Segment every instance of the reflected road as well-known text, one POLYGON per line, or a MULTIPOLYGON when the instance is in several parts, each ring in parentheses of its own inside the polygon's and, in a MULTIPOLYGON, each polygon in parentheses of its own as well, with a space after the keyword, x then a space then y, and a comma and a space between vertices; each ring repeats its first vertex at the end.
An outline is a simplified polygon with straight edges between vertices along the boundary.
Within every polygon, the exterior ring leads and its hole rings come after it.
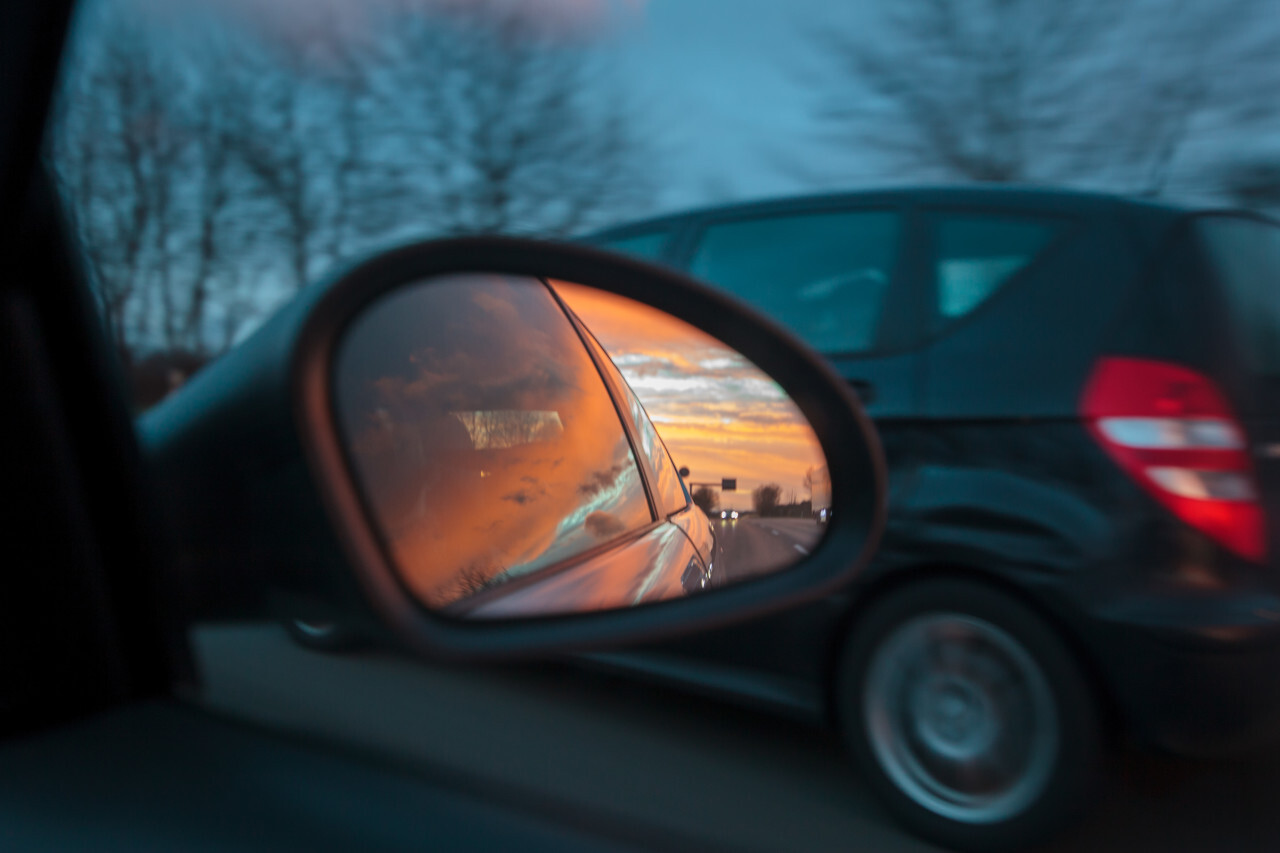
POLYGON ((713 519, 713 523, 720 550, 720 565, 717 571, 723 571, 722 582, 733 582, 795 563, 813 550, 826 529, 808 518, 765 518, 748 516, 733 520, 713 519))

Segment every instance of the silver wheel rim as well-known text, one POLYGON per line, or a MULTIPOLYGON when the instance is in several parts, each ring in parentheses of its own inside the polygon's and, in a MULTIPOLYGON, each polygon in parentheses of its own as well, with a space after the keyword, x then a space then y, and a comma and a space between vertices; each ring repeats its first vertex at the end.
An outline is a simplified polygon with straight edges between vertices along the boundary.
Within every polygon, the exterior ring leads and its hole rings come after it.
POLYGON ((1018 641, 996 625, 972 616, 955 613, 933 613, 912 618, 892 631, 873 654, 866 672, 863 706, 866 734, 877 762, 897 787, 919 805, 940 816, 971 824, 989 824, 1012 818, 1035 801, 1049 782, 1060 744, 1060 723, 1048 680, 1038 664, 1018 641))

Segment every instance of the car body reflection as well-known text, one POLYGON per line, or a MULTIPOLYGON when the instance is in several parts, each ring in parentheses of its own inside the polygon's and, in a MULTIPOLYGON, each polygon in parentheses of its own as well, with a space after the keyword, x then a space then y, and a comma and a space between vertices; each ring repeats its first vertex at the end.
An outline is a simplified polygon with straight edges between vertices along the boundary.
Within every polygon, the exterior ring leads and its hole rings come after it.
MULTIPOLYGON (((661 522, 639 535, 569 566, 555 567, 544 573, 531 573, 509 581, 501 587, 481 591, 454 605, 446 613, 477 618, 510 618, 536 616, 562 610, 565 602, 572 601, 579 610, 600 610, 626 607, 673 598, 698 591, 709 585, 706 565, 679 524, 661 522)), ((698 509, 692 507, 683 513, 691 518, 698 509)))
POLYGON ((438 281, 394 294, 366 311, 344 341, 338 364, 338 399, 355 471, 404 582, 428 605, 440 607, 588 551, 652 524, 654 519, 631 446, 595 364, 547 288, 537 281, 475 276, 438 281))
POLYGON ((529 278, 474 274, 441 277, 391 293, 366 308, 344 335, 335 364, 335 397, 349 462, 389 558, 406 586, 423 604, 455 616, 486 618, 560 614, 630 606, 690 594, 791 566, 811 550, 764 530, 729 530, 713 524, 691 494, 651 416, 594 333, 558 293, 568 291, 608 328, 615 348, 623 326, 631 332, 627 352, 633 357, 652 344, 666 365, 682 340, 689 356, 666 380, 680 383, 683 409, 663 408, 664 422, 677 417, 717 444, 716 454, 687 453, 698 464, 716 465, 736 454, 736 471, 749 478, 752 464, 802 473, 814 465, 815 444, 808 424, 770 378, 732 349, 667 315, 601 291, 529 278), (713 420, 689 421, 689 413, 711 400, 717 408, 713 420), (763 427, 782 438, 772 455, 763 427))

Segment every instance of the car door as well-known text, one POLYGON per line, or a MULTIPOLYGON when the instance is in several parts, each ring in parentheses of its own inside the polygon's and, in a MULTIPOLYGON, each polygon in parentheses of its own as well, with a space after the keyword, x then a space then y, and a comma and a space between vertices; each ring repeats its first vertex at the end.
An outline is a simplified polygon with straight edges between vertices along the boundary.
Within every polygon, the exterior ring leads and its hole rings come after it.
MULTIPOLYGON (((854 206, 842 202, 807 206, 789 205, 712 213, 699 219, 672 259, 693 276, 728 291, 789 328, 825 355, 859 395, 880 433, 889 467, 889 524, 876 562, 894 561, 894 541, 902 541, 910 517, 893 509, 908 497, 914 479, 921 379, 921 307, 915 218, 909 208, 899 205, 854 206)), ((822 666, 819 648, 848 605, 843 593, 788 613, 665 646, 701 658, 760 667, 788 681, 779 688, 806 690, 822 666)))

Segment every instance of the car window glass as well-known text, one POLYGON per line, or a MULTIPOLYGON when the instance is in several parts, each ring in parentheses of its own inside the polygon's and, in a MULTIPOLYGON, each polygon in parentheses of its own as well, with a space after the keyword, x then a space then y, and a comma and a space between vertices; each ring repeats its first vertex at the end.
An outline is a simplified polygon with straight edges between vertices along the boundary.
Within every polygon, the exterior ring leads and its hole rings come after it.
POLYGON ((860 352, 873 347, 897 252, 900 216, 883 210, 790 215, 728 222, 708 226, 701 238, 690 266, 691 274, 730 291, 786 325, 821 352, 860 352))
POLYGON ((1251 369, 1263 375, 1280 376, 1280 228, 1252 220, 1221 217, 1200 219, 1196 226, 1206 246, 1217 275, 1225 286, 1231 312, 1240 332, 1245 355, 1251 369))
POLYGON ((442 606, 562 561, 650 524, 653 518, 637 464, 611 396, 579 336, 544 284, 533 280, 462 276, 396 291, 363 313, 342 342, 337 361, 337 405, 358 479, 403 579, 421 600, 442 606))
POLYGON ((619 389, 625 399, 625 407, 632 422, 641 447, 641 453, 648 462, 654 478, 655 498, 663 517, 688 507, 690 497, 664 444, 640 401, 613 362, 593 336, 588 334, 588 340, 614 386, 619 389))
POLYGON ((646 260, 655 261, 661 259, 666 247, 670 235, 666 230, 605 240, 598 243, 600 247, 646 260))
POLYGON ((942 218, 938 226, 938 248, 935 267, 937 313, 947 321, 967 315, 982 304, 1023 268, 1043 249, 1055 232, 1055 226, 1044 222, 1021 219, 968 215, 942 218))

